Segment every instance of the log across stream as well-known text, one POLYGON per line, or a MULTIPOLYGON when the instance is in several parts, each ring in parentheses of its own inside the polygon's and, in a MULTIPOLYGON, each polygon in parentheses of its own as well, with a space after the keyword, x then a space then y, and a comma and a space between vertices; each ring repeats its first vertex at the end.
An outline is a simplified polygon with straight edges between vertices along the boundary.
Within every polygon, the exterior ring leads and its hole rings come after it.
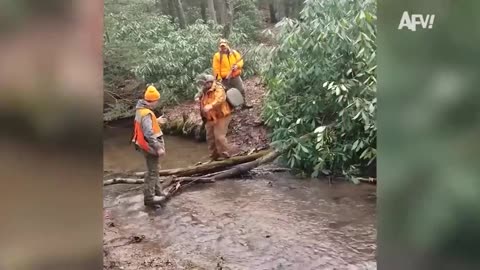
MULTIPOLYGON (((194 184, 201 183, 213 183, 217 181, 237 177, 250 172, 257 167, 268 164, 272 162, 281 156, 282 151, 268 146, 261 148, 255 148, 235 155, 226 160, 210 162, 201 162, 182 168, 168 169, 160 170, 159 175, 166 195, 165 199, 168 199, 194 184), (166 179, 161 177, 167 177, 166 179)), ((129 178, 123 177, 117 177, 108 179, 104 181, 104 185, 121 184, 139 184, 143 183, 143 178, 146 172, 132 172, 129 178)), ((304 135, 298 139, 299 142, 310 138, 315 135, 312 133, 304 135)), ((365 182, 372 182, 377 181, 374 179, 361 179, 365 182)), ((172 153, 177 154, 181 153, 175 146, 172 153)), ((190 154, 190 149, 186 149, 186 154, 190 154)), ((117 128, 117 132, 124 129, 117 128)), ((166 147, 167 154, 169 152, 168 147, 166 147)), ((189 155, 190 159, 193 156, 189 155)), ((179 160, 183 159, 180 156, 179 160)))

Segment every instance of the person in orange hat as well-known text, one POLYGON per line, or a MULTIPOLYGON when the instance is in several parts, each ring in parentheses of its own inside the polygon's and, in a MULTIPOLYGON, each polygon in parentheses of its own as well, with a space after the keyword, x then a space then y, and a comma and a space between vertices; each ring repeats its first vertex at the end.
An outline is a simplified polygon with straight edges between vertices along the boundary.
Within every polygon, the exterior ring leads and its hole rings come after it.
POLYGON ((226 39, 221 39, 219 43, 219 51, 214 54, 212 62, 212 66, 214 77, 219 80, 224 84, 227 89, 234 88, 238 89, 241 93, 245 102, 242 108, 252 108, 252 106, 247 104, 246 100, 244 87, 243 82, 240 76, 242 73, 244 62, 242 57, 238 51, 231 49, 226 39))
POLYGON ((136 107, 136 112, 134 122, 134 133, 132 141, 135 145, 136 150, 142 152, 146 160, 147 168, 147 172, 145 176, 144 191, 144 204, 147 206, 157 206, 165 200, 165 195, 159 182, 159 159, 165 156, 165 147, 163 138, 163 134, 159 126, 167 121, 162 117, 157 118, 152 110, 158 105, 160 98, 160 92, 152 85, 148 86, 144 94, 144 98, 138 101, 136 107))

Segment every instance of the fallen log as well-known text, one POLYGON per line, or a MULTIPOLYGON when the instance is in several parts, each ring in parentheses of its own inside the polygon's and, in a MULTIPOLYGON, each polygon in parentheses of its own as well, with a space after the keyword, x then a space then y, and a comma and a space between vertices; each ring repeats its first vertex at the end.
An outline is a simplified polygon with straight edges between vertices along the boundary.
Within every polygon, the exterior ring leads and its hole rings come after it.
MULTIPOLYGON (((284 149, 269 149, 241 156, 235 156, 225 160, 207 163, 189 167, 165 170, 161 170, 159 174, 162 178, 162 185, 166 194, 165 200, 169 200, 173 196, 190 186, 196 183, 213 183, 217 181, 238 177, 262 165, 272 162, 283 153, 284 149), (164 176, 170 176, 166 180, 164 176)), ((131 184, 135 184, 144 183, 143 179, 127 178, 115 178, 104 181, 104 185, 108 185, 120 183, 131 184)), ((376 178, 357 178, 360 182, 376 183, 376 178)), ((303 141, 313 135, 313 133, 300 137, 297 142, 303 141)), ((133 174, 137 177, 143 177, 146 172, 142 172, 133 174)))
POLYGON ((204 176, 200 177, 187 177, 182 180, 177 182, 173 185, 171 185, 164 190, 166 194, 165 200, 169 200, 169 199, 183 190, 196 183, 210 183, 215 182, 219 180, 224 180, 229 178, 233 178, 241 175, 249 171, 258 166, 271 162, 281 155, 282 152, 274 150, 259 158, 255 160, 233 166, 233 167, 218 173, 216 173, 209 177, 204 176))
POLYGON ((376 185, 377 181, 377 179, 372 177, 367 178, 357 177, 356 179, 361 182, 364 183, 372 184, 376 185))
POLYGON ((210 178, 215 181, 230 178, 236 177, 245 173, 261 165, 271 162, 281 155, 282 154, 280 151, 274 150, 272 151, 271 151, 267 154, 259 158, 252 161, 241 164, 239 164, 235 166, 211 177, 210 178))
MULTIPOLYGON (((231 168, 225 170, 210 177, 196 177, 198 178, 190 177, 188 182, 184 181, 180 181, 165 190, 166 194, 165 200, 169 200, 171 197, 190 186, 196 183, 208 181, 212 181, 215 182, 219 180, 224 180, 229 178, 233 178, 241 175, 259 166, 273 161, 277 158, 282 154, 281 150, 276 149, 274 150, 270 150, 266 153, 260 157, 252 161, 251 161, 236 165, 231 168)), ((304 140, 308 138, 314 134, 307 134, 298 139, 299 142, 304 140)))
POLYGON ((104 180, 103 185, 106 186, 116 184, 140 184, 144 183, 144 179, 132 178, 114 178, 112 179, 104 180))
MULTIPOLYGON (((239 156, 235 156, 225 160, 206 163, 195 166, 191 166, 186 168, 181 168, 161 170, 159 172, 159 176, 169 176, 173 175, 178 177, 185 176, 190 176, 198 174, 204 174, 213 172, 217 171, 239 164, 255 160, 271 152, 273 150, 263 150, 249 155, 239 156)), ((138 172, 133 175, 139 177, 144 177, 146 172, 138 172)))

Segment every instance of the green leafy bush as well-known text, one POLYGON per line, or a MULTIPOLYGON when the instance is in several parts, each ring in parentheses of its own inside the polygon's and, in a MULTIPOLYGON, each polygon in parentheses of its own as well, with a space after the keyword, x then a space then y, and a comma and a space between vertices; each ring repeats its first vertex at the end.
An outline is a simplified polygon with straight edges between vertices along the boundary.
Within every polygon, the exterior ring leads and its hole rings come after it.
POLYGON ((287 150, 285 160, 289 165, 311 173, 314 178, 323 173, 329 174, 338 173, 349 176, 360 174, 359 168, 364 168, 376 159, 376 127, 375 123, 376 105, 376 47, 375 43, 376 35, 376 6, 375 1, 356 1, 352 0, 336 1, 307 0, 298 21, 286 19, 279 23, 281 30, 277 37, 279 46, 270 53, 270 62, 264 76, 269 89, 263 115, 267 123, 273 130, 272 139, 278 146, 283 147, 297 140, 301 135, 314 132, 315 139, 300 142, 296 147, 287 150))
POLYGON ((234 13, 233 33, 237 32, 246 33, 248 39, 253 40, 258 39, 258 32, 262 23, 260 19, 261 15, 255 4, 255 1, 249 0, 232 0, 233 15, 234 13))
MULTIPOLYGON (((118 78, 129 78, 133 76, 148 83, 153 83, 162 91, 162 103, 167 104, 176 103, 192 99, 196 92, 195 77, 199 74, 205 72, 211 72, 211 63, 213 55, 218 49, 218 42, 222 34, 223 26, 211 22, 205 23, 200 19, 188 25, 186 29, 180 29, 177 23, 172 23, 171 17, 158 14, 146 13, 143 8, 128 4, 128 11, 124 11, 116 5, 115 13, 107 13, 105 18, 104 53, 104 71, 106 88, 114 87, 114 81, 118 78)), ((251 46, 252 40, 251 36, 243 31, 240 24, 239 28, 235 26, 229 40, 234 48, 243 53, 251 46)), ((250 76, 256 74, 258 70, 257 65, 249 61, 257 59, 246 55, 245 75, 250 76)), ((249 0, 239 0, 239 4, 246 1, 247 5, 238 7, 247 13, 238 16, 242 18, 255 15, 247 12, 253 7, 248 4, 249 0)))

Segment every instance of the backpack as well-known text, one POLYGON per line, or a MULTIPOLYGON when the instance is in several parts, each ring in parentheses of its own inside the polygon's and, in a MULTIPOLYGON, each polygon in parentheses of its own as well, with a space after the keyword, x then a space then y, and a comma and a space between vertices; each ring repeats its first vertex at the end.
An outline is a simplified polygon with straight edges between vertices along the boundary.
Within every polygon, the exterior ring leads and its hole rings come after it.
POLYGON ((236 108, 242 106, 244 103, 244 101, 243 97, 241 93, 238 89, 234 88, 229 88, 231 89, 226 90, 226 99, 230 106, 231 106, 234 108, 236 108))

